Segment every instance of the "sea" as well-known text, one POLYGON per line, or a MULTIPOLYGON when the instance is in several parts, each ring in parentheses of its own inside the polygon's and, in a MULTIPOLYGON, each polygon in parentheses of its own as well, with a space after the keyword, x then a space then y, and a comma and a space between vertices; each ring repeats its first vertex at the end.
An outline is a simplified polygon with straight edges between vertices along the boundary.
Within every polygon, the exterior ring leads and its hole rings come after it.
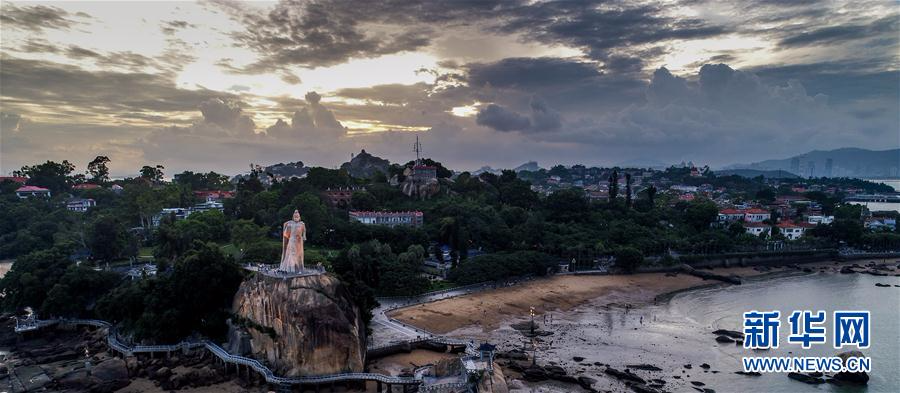
MULTIPOLYGON (((780 331, 780 345, 778 349, 762 352, 750 352, 737 345, 710 345, 706 361, 719 367, 730 364, 730 370, 740 369, 742 356, 832 356, 841 351, 831 346, 831 328, 827 332, 829 342, 806 349, 794 344, 785 344, 790 331, 787 318, 793 310, 826 311, 828 321, 835 310, 867 310, 871 312, 871 348, 861 350, 865 356, 871 357, 873 370, 867 387, 841 387, 830 384, 808 385, 788 378, 783 374, 764 374, 758 377, 739 376, 729 372, 713 375, 705 374, 706 381, 720 392, 900 392, 900 286, 900 277, 890 277, 855 274, 816 273, 807 275, 746 282, 740 286, 694 290, 674 296, 667 306, 667 320, 683 320, 686 324, 672 327, 672 334, 679 334, 678 330, 695 328, 741 330, 743 312, 754 310, 779 310, 782 315, 782 327, 780 331), (876 283, 890 284, 892 287, 876 287, 876 283)), ((679 332, 687 337, 694 332, 679 332)))
MULTIPOLYGON (((867 207, 871 211, 895 211, 900 212, 900 203, 892 202, 849 202, 852 204, 862 205, 867 207)), ((900 192, 900 180, 896 179, 869 179, 873 182, 885 184, 891 186, 895 191, 900 192)))

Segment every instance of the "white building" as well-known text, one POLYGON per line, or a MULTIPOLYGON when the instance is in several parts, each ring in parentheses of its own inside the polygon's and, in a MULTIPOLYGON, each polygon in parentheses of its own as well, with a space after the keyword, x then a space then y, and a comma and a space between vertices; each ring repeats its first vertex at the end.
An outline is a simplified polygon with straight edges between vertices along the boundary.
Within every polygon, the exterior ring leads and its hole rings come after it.
POLYGON ((66 201, 66 206, 67 210, 75 212, 86 212, 89 208, 97 206, 95 200, 88 198, 71 198, 66 201))
POLYGON ((831 224, 834 220, 834 216, 811 215, 807 217, 808 223, 817 225, 820 224, 831 224))
POLYGON ((744 225, 745 231, 746 233, 751 235, 758 236, 763 233, 769 232, 770 226, 763 223, 749 222, 744 225))
POLYGON ((49 189, 36 186, 25 186, 18 188, 15 192, 20 199, 24 199, 32 197, 41 197, 48 198, 52 195, 49 189))

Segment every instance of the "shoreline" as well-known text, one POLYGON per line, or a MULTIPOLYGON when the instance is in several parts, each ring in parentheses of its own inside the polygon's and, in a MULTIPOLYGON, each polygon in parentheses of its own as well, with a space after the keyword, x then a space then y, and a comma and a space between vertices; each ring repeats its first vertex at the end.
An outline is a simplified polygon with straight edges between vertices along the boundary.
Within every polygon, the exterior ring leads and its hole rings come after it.
MULTIPOLYGON (((438 334, 448 334, 461 330, 472 332, 489 333, 529 315, 529 311, 533 306, 536 316, 564 312, 589 304, 631 308, 666 302, 678 294, 696 290, 735 285, 722 282, 713 282, 682 273, 647 272, 628 275, 559 275, 528 281, 512 287, 505 287, 402 307, 387 311, 387 315, 404 323, 438 334)), ((746 281, 759 281, 825 271, 837 272, 842 267, 870 261, 881 264, 880 260, 873 258, 846 260, 833 259, 802 264, 799 268, 793 264, 774 266, 721 267, 704 270, 726 275, 733 274, 746 281)), ((886 263, 897 263, 900 259, 888 258, 886 263)))

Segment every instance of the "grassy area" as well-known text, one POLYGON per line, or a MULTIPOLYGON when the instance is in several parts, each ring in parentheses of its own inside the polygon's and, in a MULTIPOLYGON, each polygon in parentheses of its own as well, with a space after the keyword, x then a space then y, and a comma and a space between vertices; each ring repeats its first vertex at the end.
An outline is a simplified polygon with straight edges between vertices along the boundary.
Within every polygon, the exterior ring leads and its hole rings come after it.
POLYGON ((154 247, 141 247, 138 252, 138 258, 153 258, 154 256, 154 247))
POLYGON ((427 292, 437 291, 455 287, 459 285, 451 281, 444 280, 442 281, 430 281, 430 285, 427 292))

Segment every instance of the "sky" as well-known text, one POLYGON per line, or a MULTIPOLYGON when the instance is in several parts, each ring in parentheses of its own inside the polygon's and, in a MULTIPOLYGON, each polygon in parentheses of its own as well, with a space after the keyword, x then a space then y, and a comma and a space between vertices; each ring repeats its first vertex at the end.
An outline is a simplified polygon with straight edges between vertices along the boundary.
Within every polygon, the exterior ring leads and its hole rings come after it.
POLYGON ((301 161, 307 165, 336 167, 362 149, 397 163, 414 159, 413 144, 418 135, 425 154, 454 169, 511 168, 532 160, 546 167, 558 164, 600 165, 693 162, 715 167, 841 147, 900 148, 900 5, 893 1, 752 0, 735 2, 696 0, 651 1, 392 1, 370 2, 326 1, 241 2, 215 0, 198 2, 39 2, 1 1, 0 14, 0 174, 49 160, 70 160, 81 172, 95 155, 109 156, 112 176, 134 176, 141 166, 162 164, 168 175, 186 170, 234 174, 249 171, 249 165, 301 161))

